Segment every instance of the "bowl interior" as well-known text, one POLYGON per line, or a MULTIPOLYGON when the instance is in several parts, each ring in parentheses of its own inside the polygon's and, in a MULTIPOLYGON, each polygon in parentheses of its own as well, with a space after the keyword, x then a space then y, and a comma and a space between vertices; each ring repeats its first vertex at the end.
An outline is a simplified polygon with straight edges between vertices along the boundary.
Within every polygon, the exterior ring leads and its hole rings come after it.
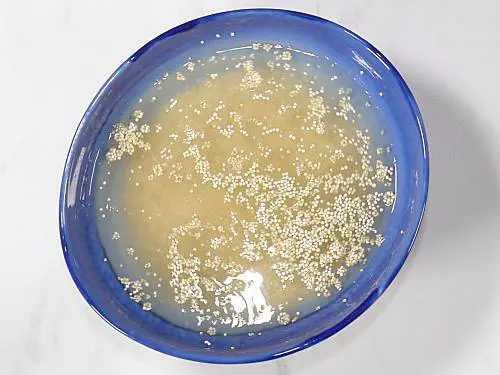
POLYGON ((428 179, 428 162, 423 124, 416 104, 408 88, 396 70, 377 50, 355 34, 333 23, 310 15, 280 10, 244 10, 213 15, 189 22, 161 35, 143 47, 124 63, 106 82, 84 115, 71 146, 63 177, 60 206, 61 237, 67 265, 77 286, 90 305, 106 320, 124 334, 154 349, 183 358, 206 362, 225 363, 238 363, 265 360, 288 354, 311 345, 335 333, 353 320, 374 302, 393 279, 405 260, 418 230, 426 200, 428 179), (397 171, 397 199, 384 235, 386 239, 382 246, 364 267, 364 271, 327 306, 291 325, 270 329, 260 336, 239 335, 210 337, 207 346, 207 336, 175 326, 151 313, 144 311, 125 294, 109 264, 102 261, 105 255, 97 232, 93 202, 92 179, 104 137, 141 94, 166 66, 176 67, 188 57, 199 53, 201 40, 220 49, 226 49, 254 41, 292 45, 298 49, 313 52, 319 56, 330 56, 356 79, 372 97, 386 124, 392 139, 397 171), (224 35, 234 31, 238 39, 216 38, 216 34, 224 35), (361 69, 370 74, 359 74, 361 69), (348 303, 338 303, 345 299, 348 303))

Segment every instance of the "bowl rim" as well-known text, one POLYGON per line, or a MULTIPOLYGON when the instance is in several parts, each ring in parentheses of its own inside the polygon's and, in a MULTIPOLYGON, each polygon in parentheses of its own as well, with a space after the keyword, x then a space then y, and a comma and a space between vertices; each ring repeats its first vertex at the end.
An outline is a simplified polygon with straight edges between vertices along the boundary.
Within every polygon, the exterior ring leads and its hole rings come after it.
POLYGON ((328 338, 343 329, 369 308, 387 289, 401 269, 415 243, 423 219, 428 196, 429 174, 429 158, 427 138, 423 120, 416 101, 408 86, 401 75, 391 62, 374 46, 356 33, 334 22, 312 14, 279 8, 244 8, 215 13, 196 18, 179 25, 155 37, 136 51, 115 70, 102 86, 91 102, 80 121, 72 140, 65 162, 59 196, 59 230, 62 249, 66 264, 70 274, 77 288, 88 304, 101 318, 118 331, 134 341, 159 352, 192 361, 217 364, 236 364, 260 362, 279 358, 303 350, 328 338), (384 283, 380 284, 358 307, 338 323, 316 335, 309 338, 298 344, 272 352, 267 352, 241 356, 219 356, 211 354, 191 354, 169 347, 156 344, 150 341, 145 337, 136 334, 117 323, 103 312, 101 307, 94 301, 77 275, 71 261, 69 247, 65 232, 65 218, 67 189, 70 182, 69 175, 69 170, 73 160, 78 157, 75 151, 76 142, 83 128, 86 124, 86 119, 94 110, 99 101, 102 94, 127 67, 155 44, 166 38, 196 26, 198 24, 214 20, 221 16, 259 12, 268 12, 292 16, 321 23, 329 27, 339 29, 354 38, 365 47, 375 53, 381 62, 387 66, 398 83, 412 112, 421 136, 422 156, 423 161, 421 181, 419 189, 422 194, 422 204, 418 207, 420 213, 406 251, 398 261, 394 263, 393 270, 387 277, 384 283))

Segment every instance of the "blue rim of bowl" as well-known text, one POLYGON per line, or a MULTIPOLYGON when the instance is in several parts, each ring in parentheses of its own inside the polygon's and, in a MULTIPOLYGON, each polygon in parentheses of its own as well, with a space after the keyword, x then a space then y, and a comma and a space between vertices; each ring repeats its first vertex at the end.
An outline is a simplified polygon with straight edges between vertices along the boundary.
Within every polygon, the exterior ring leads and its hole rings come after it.
POLYGON ((398 71, 388 59, 375 47, 363 38, 350 30, 332 21, 310 14, 290 10, 275 8, 248 8, 216 13, 197 18, 182 24, 159 35, 144 45, 116 69, 100 89, 85 112, 73 137, 66 160, 62 179, 59 202, 59 226, 61 243, 66 264, 72 278, 79 291, 90 306, 101 318, 118 331, 137 342, 159 352, 192 361, 217 364, 236 364, 260 362, 275 359, 292 354, 312 346, 334 335, 352 322, 364 312, 384 293, 401 269, 407 258, 416 240, 424 215, 428 195, 429 175, 429 159, 427 138, 422 117, 415 99, 408 86, 398 71), (101 95, 126 68, 156 43, 177 33, 191 29, 201 23, 210 22, 221 16, 229 14, 243 14, 247 12, 260 12, 273 12, 293 16, 322 23, 331 28, 337 28, 353 37, 368 49, 375 53, 380 60, 388 67, 396 78, 414 115, 422 141, 423 155, 423 172, 420 187, 423 196, 420 211, 420 216, 414 228, 407 250, 398 263, 394 265, 392 273, 351 313, 338 323, 318 334, 290 347, 286 347, 278 351, 246 356, 224 357, 213 355, 192 355, 172 348, 154 344, 146 338, 136 335, 118 324, 104 314, 100 306, 96 304, 76 275, 70 260, 69 250, 64 231, 65 223, 65 214, 66 192, 69 181, 69 172, 70 162, 75 156, 75 143, 90 113, 94 111, 101 95))

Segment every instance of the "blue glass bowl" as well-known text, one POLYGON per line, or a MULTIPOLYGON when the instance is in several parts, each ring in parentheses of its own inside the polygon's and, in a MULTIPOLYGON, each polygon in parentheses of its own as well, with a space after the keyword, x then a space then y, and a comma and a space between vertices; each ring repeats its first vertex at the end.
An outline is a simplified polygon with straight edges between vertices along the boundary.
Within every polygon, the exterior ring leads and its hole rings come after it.
POLYGON ((155 350, 186 359, 214 363, 241 363, 267 360, 290 354, 319 342, 339 331, 366 310, 381 294, 394 278, 404 262, 414 241, 422 218, 428 190, 428 161, 426 137, 421 116, 411 92, 393 65, 373 46, 352 32, 332 22, 310 15, 282 10, 255 9, 221 13, 190 21, 159 36, 137 51, 116 70, 103 86, 87 110, 74 137, 65 166, 60 195, 60 231, 65 260, 76 285, 86 300, 99 315, 115 328, 129 337, 155 350), (95 167, 102 145, 99 140, 134 102, 135 98, 151 84, 151 78, 156 69, 199 47, 201 41, 223 43, 216 35, 235 32, 240 40, 280 43, 333 58, 355 77, 372 97, 384 118, 392 139, 397 169, 397 199, 386 231, 384 244, 369 261, 354 283, 348 286, 324 308, 290 325, 270 329, 260 336, 239 335, 210 337, 211 346, 204 344, 207 337, 174 325, 143 309, 126 295, 109 264, 103 261, 105 254, 96 229, 92 181, 95 167), (360 74, 361 69, 371 74, 360 74))

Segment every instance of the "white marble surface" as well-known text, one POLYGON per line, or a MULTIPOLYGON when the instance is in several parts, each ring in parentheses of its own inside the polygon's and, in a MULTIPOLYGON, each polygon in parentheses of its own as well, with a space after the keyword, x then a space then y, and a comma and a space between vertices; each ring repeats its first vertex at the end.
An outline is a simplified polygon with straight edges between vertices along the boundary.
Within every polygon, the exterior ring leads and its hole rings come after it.
POLYGON ((376 374, 439 375, 500 374, 500 197, 499 186, 500 158, 499 87, 498 60, 500 56, 500 6, 497 0, 456 1, 422 0, 417 1, 383 0, 191 1, 9 0, 0 2, 0 289, 2 300, 0 311, 0 374, 170 374, 174 375, 277 374, 376 374), (313 13, 339 22, 364 36, 381 49, 404 74, 420 105, 428 130, 431 159, 431 186, 428 210, 420 239, 405 267, 384 296, 368 312, 336 336, 308 350, 277 361, 237 367, 196 364, 162 355, 132 342, 109 327, 86 304, 70 280, 60 249, 57 219, 59 183, 66 153, 76 126, 93 95, 113 70, 132 52, 159 33, 189 19, 217 11, 246 7, 284 7, 313 13))

